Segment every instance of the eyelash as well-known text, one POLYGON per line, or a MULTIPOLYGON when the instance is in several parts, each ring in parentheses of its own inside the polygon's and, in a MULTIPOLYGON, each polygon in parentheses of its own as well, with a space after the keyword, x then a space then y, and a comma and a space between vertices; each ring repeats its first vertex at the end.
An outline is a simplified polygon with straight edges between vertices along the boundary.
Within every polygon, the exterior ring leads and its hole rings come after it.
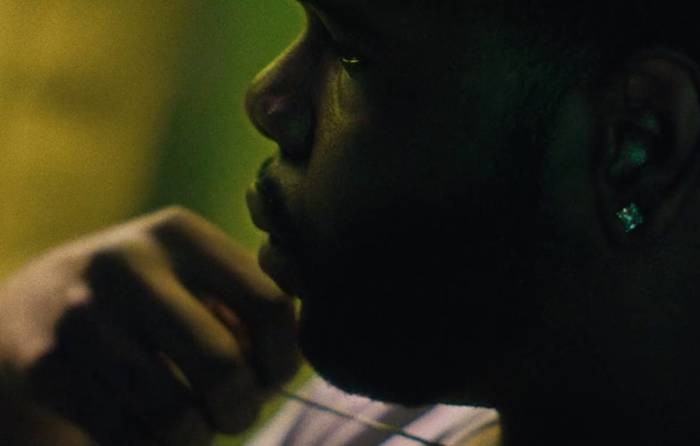
POLYGON ((341 64, 347 69, 357 69, 364 66, 366 62, 365 58, 359 54, 359 52, 341 43, 336 41, 331 38, 330 40, 332 49, 341 64))
POLYGON ((364 68, 367 63, 367 59, 358 51, 346 44, 339 42, 326 27, 318 17, 310 10, 306 9, 308 23, 310 27, 320 30, 324 39, 329 46, 333 54, 347 72, 351 74, 356 73, 359 69, 364 68))

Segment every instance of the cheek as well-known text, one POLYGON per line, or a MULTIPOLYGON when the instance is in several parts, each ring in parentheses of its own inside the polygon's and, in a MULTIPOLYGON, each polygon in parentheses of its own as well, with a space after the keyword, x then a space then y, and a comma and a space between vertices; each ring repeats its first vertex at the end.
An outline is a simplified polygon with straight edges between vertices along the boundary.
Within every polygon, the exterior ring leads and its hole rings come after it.
POLYGON ((393 138, 394 124, 388 119, 389 115, 374 97, 369 101, 370 94, 360 81, 352 78, 341 67, 330 69, 324 83, 325 87, 319 94, 313 152, 306 174, 305 207, 312 224, 321 238, 327 237, 359 213, 363 214, 387 201, 401 186, 397 181, 396 171, 407 166, 401 166, 400 148, 404 142, 393 138))
POLYGON ((360 217, 367 214, 380 207, 398 193, 401 187, 392 176, 391 158, 386 156, 384 142, 359 133, 354 128, 338 127, 334 131, 327 142, 320 147, 309 167, 307 178, 306 209, 315 226, 316 232, 321 239, 333 238, 360 217))
POLYGON ((384 115, 367 113, 366 117, 341 115, 331 122, 326 121, 317 135, 317 143, 307 174, 306 205, 310 212, 314 212, 325 225, 344 224, 359 216, 405 201, 421 200, 427 204, 445 195, 443 191, 453 189, 453 184, 462 181, 464 177, 456 163, 456 152, 455 145, 443 140, 443 134, 430 127, 420 127, 413 116, 384 115), (413 129, 425 136, 415 137, 404 129, 413 129))
MULTIPOLYGON (((478 176, 470 170, 476 165, 465 154, 473 153, 464 145, 463 111, 450 79, 436 81, 431 73, 414 70, 415 76, 402 75, 394 79, 352 77, 340 67, 329 62, 329 67, 318 91, 313 153, 305 176, 304 206, 308 219, 306 225, 318 238, 331 240, 347 232, 359 220, 366 220, 388 208, 421 203, 420 213, 428 212, 434 207, 444 207, 454 191, 478 176)), ((480 162, 478 169, 481 173, 485 170, 480 162)))

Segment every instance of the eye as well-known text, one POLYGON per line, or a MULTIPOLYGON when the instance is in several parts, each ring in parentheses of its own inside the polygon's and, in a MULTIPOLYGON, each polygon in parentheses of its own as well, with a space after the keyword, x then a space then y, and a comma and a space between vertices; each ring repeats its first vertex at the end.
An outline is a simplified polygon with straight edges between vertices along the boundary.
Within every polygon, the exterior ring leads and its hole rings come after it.
POLYGON ((363 61, 363 57, 360 56, 359 53, 348 47, 336 41, 333 41, 332 44, 334 51, 339 59, 344 65, 348 65, 352 66, 361 64, 363 61))
POLYGON ((340 31, 336 30, 332 31, 325 21, 311 7, 305 6, 308 29, 315 33, 331 51, 337 60, 341 63, 345 70, 352 74, 356 72, 367 64, 368 60, 363 54, 352 45, 346 44, 338 34, 340 31))
POLYGON ((331 44, 333 51, 338 59, 345 69, 355 71, 364 67, 367 63, 367 59, 356 50, 333 39, 331 39, 331 44))

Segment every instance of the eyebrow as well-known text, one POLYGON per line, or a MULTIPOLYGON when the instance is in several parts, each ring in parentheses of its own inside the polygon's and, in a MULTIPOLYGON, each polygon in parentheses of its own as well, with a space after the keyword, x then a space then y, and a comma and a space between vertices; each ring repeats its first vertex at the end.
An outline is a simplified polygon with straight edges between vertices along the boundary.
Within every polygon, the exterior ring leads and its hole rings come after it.
POLYGON ((381 34, 376 27, 368 21, 369 14, 352 5, 331 0, 297 0, 299 3, 308 5, 315 9, 320 13, 326 16, 332 22, 343 28, 360 32, 372 38, 379 38, 381 34))

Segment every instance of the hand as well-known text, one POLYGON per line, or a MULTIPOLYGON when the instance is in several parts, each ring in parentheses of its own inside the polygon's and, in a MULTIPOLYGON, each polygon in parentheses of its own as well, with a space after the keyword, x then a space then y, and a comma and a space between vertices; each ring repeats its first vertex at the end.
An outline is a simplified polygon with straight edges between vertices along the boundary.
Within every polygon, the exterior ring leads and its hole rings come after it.
POLYGON ((32 399, 78 425, 102 445, 206 445, 215 432, 234 433, 244 430, 254 421, 264 397, 275 387, 292 376, 298 365, 293 304, 259 269, 255 258, 202 218, 174 207, 53 250, 16 273, 0 290, 0 358, 32 399))

